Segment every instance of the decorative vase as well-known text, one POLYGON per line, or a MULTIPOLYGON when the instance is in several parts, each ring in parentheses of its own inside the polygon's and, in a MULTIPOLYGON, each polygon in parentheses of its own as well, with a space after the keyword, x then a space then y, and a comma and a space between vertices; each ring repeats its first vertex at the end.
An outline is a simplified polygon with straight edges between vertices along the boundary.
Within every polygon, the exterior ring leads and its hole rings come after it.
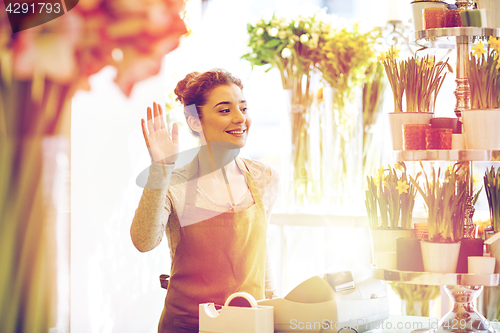
POLYGON ((460 242, 454 243, 441 243, 425 241, 421 241, 421 246, 424 269, 426 272, 445 273, 455 273, 457 268, 458 259, 460 248, 460 242))
POLYGON ((403 271, 411 271, 422 272, 424 271, 421 248, 420 242, 422 241, 418 238, 396 238, 396 245, 397 269, 403 271))
POLYGON ((285 152, 286 156, 287 166, 284 170, 283 177, 286 181, 285 199, 287 207, 303 207, 309 205, 314 205, 321 204, 323 197, 323 188, 321 164, 321 140, 322 132, 320 128, 320 112, 314 100, 314 93, 307 94, 293 90, 285 90, 285 94, 287 109, 287 114, 290 121, 288 126, 291 143, 291 148, 285 152))
POLYGON ((500 124, 500 109, 490 109, 488 110, 466 110, 462 111, 463 123, 463 128, 465 136, 466 149, 487 150, 500 150, 500 132, 498 129, 498 124, 500 124))
POLYGON ((431 118, 433 118, 434 113, 430 112, 394 112, 389 114, 389 118, 391 129, 392 136, 393 150, 403 150, 403 133, 402 126, 405 124, 429 124, 431 118))
POLYGON ((394 258, 396 258, 396 238, 413 238, 415 234, 414 233, 414 229, 374 229, 370 228, 371 248, 372 252, 373 262, 376 262, 376 253, 387 252, 394 253, 394 258))
POLYGON ((414 27, 414 31, 419 31, 424 30, 423 17, 423 9, 428 8, 442 8, 443 10, 447 8, 447 3, 443 1, 411 1, 412 15, 412 19, 414 27))
POLYGON ((468 273, 468 257, 473 256, 482 256, 483 254, 484 240, 477 238, 462 238, 460 241, 461 243, 458 261, 456 272, 459 273, 468 273))
POLYGON ((338 208, 352 205, 358 199, 362 186, 363 140, 363 118, 360 106, 357 102, 361 100, 361 91, 356 89, 347 94, 339 91, 330 87, 323 87, 323 109, 321 113, 321 126, 320 130, 322 134, 321 140, 318 144, 322 146, 322 173, 324 196, 331 199, 331 204, 338 208))
POLYGON ((486 15, 487 27, 490 28, 500 28, 500 7, 498 3, 498 0, 476 0, 478 9, 485 9, 486 15))

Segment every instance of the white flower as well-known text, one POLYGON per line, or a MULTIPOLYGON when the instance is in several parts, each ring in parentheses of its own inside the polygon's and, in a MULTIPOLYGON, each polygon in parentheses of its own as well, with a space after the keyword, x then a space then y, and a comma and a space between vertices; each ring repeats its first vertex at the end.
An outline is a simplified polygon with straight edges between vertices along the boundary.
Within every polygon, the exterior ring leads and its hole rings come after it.
POLYGON ((256 53, 252 53, 250 56, 250 58, 255 59, 253 58, 257 58, 257 54, 256 53))
POLYGON ((279 30, 276 28, 272 28, 268 30, 268 32, 269 36, 274 37, 276 37, 278 34, 279 30))
POLYGON ((305 43, 309 40, 309 36, 308 38, 307 34, 302 34, 300 37, 300 42, 304 44, 305 43))
POLYGON ((278 36, 280 39, 286 39, 287 37, 287 32, 285 31, 279 31, 278 36))
POLYGON ((258 36, 260 36, 264 33, 264 29, 262 28, 258 28, 256 32, 257 37, 258 36))
POLYGON ((295 40, 292 38, 290 38, 289 41, 290 44, 293 45, 295 44, 295 40))
POLYGON ((284 58, 290 58, 292 55, 292 51, 288 48, 284 48, 281 53, 281 56, 284 58))

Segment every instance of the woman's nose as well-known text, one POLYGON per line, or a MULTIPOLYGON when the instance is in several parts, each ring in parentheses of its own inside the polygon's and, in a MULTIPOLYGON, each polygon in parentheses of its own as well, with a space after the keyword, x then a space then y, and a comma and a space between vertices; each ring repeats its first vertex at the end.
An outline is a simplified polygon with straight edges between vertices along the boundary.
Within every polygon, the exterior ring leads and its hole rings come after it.
POLYGON ((235 113, 234 114, 233 122, 238 123, 240 123, 245 122, 246 118, 245 116, 239 108, 237 108, 235 113))

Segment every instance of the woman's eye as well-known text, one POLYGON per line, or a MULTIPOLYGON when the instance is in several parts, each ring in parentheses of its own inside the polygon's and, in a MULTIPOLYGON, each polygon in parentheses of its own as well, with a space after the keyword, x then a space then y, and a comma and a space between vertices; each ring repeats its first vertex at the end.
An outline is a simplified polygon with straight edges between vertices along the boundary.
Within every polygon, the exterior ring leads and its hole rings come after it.
POLYGON ((244 107, 240 110, 243 112, 247 112, 248 108, 246 107, 244 107))
POLYGON ((230 112, 230 109, 224 109, 218 112, 224 113, 226 113, 230 112))

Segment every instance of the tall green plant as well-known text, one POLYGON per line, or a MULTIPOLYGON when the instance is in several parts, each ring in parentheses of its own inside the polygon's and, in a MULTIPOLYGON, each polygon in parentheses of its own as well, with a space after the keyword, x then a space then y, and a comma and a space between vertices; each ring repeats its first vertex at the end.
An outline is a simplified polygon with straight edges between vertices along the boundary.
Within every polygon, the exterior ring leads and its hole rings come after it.
POLYGON ((379 228, 384 229, 394 229, 398 228, 407 229, 411 228, 412 215, 416 196, 416 189, 410 182, 406 170, 406 165, 402 162, 397 162, 394 168, 389 166, 388 170, 381 167, 377 178, 367 176, 368 188, 365 192, 366 199, 365 203, 370 224, 373 229, 379 228), (380 211, 380 224, 378 217, 378 211, 380 211))
POLYGON ((493 166, 485 172, 484 181, 484 186, 487 196, 490 214, 491 223, 494 230, 496 232, 500 231, 500 166, 496 171, 493 166))
POLYGON ((444 173, 444 179, 441 181, 441 168, 436 172, 435 168, 432 169, 432 173, 430 179, 425 171, 422 162, 420 163, 425 179, 425 183, 424 188, 420 186, 415 178, 410 176, 411 183, 415 186, 423 198, 427 207, 428 212, 429 240, 433 242, 439 242, 446 243, 459 241, 462 237, 465 217, 466 199, 468 194, 470 171, 466 166, 466 162, 458 162, 451 168, 447 168, 444 173))
POLYGON ((478 41, 477 46, 473 47, 474 51, 470 53, 467 62, 467 76, 469 81, 470 93, 471 109, 487 109, 500 107, 500 74, 499 70, 500 66, 497 49, 494 45, 493 50, 489 45, 487 50, 484 50, 484 45, 478 41))

